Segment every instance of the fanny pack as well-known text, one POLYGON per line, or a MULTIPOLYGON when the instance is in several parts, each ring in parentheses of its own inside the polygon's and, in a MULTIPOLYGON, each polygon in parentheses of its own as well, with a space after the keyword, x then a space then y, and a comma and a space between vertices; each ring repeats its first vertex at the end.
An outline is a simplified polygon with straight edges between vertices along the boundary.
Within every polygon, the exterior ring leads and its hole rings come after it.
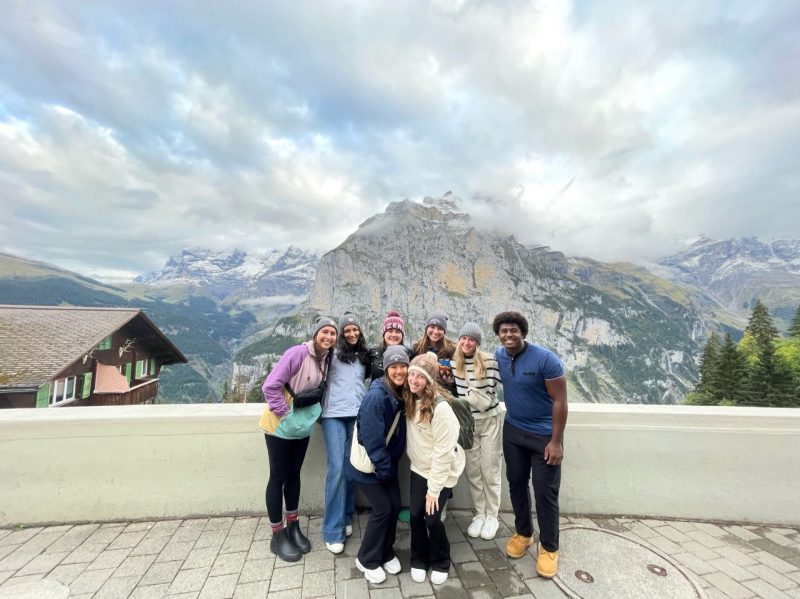
POLYGON ((333 349, 330 349, 326 360, 326 366, 324 378, 317 387, 303 391, 296 394, 287 381, 284 386, 286 390, 292 398, 295 408, 304 408, 314 405, 323 401, 327 385, 327 378, 331 363, 333 349))

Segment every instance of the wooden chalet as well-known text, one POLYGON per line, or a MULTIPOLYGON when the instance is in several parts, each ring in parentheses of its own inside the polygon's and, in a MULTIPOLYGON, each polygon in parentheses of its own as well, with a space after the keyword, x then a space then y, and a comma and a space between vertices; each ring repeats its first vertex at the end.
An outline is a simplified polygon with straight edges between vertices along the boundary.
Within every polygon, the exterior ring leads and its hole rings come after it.
POLYGON ((0 305, 0 408, 34 408, 97 405, 128 405, 154 402, 158 388, 158 375, 162 366, 188 362, 177 348, 140 309, 120 308, 100 308, 0 305))

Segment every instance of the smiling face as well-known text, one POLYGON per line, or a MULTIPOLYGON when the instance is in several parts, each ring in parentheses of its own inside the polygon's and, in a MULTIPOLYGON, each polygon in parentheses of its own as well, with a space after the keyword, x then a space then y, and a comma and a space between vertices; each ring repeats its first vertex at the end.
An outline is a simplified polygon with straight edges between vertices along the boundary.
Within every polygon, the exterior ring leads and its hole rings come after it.
POLYGON ((356 345, 360 337, 361 333, 359 327, 356 325, 351 324, 344 327, 343 331, 343 335, 347 343, 352 346, 356 345))
POLYGON ((502 344, 511 355, 514 355, 523 349, 524 344, 522 331, 517 324, 508 323, 504 323, 499 326, 498 332, 498 336, 502 344))
POLYGON ((408 364, 399 363, 397 364, 390 364, 386 371, 386 376, 396 388, 400 388, 405 383, 408 372, 408 364))
POLYGON ((408 386, 410 390, 413 394, 418 396, 423 392, 428 381, 423 374, 412 370, 408 374, 407 380, 408 386))
POLYGON ((387 346, 394 345, 398 345, 402 343, 403 339, 403 333, 398 329, 389 329, 384 333, 383 337, 385 342, 387 346))
POLYGON ((467 336, 462 336, 459 340, 459 346, 461 351, 464 356, 468 357, 472 357, 475 353, 477 346, 477 342, 474 338, 467 336))
POLYGON ((433 346, 438 346, 441 341, 445 335, 445 331, 442 327, 435 325, 431 325, 426 328, 426 335, 433 346))
POLYGON ((314 339, 314 343, 323 350, 328 350, 335 345, 337 337, 337 330, 332 326, 325 326, 318 331, 314 339))

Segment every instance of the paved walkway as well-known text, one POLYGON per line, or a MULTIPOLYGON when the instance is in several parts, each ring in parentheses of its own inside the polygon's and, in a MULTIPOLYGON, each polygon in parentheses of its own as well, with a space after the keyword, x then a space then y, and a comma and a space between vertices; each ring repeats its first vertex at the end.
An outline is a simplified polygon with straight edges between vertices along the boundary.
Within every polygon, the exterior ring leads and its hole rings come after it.
MULTIPOLYGON (((334 556, 322 548, 321 518, 302 519, 315 550, 293 565, 275 559, 268 550, 270 530, 265 517, 211 518, 147 522, 69 525, 0 530, 0 597, 161 598, 297 598, 336 597, 352 599, 419 598, 423 597, 488 599, 497 597, 564 598, 557 583, 536 576, 532 555, 511 561, 502 554, 512 521, 511 514, 502 514, 503 524, 495 541, 469 539, 464 532, 470 520, 470 513, 454 511, 446 520, 454 564, 448 583, 434 588, 429 582, 413 583, 408 572, 409 536, 407 525, 400 524, 396 548, 405 571, 377 586, 369 586, 353 565, 366 515, 361 515, 343 554, 334 556)), ((707 597, 745 598, 750 597, 800 598, 800 535, 796 529, 657 520, 564 518, 561 525, 579 530, 598 529, 626 537, 641 547, 651 547, 680 567, 707 597)), ((636 585, 622 584, 617 597, 646 596, 642 588, 629 588, 636 585)), ((578 572, 561 571, 558 576, 573 586, 578 572)), ((620 555, 621 566, 632 556, 620 555)), ((568 545, 561 549, 566 562, 568 545)), ((595 578, 602 578, 603 572, 594 572, 595 578)), ((593 596, 588 585, 586 596, 593 596)))

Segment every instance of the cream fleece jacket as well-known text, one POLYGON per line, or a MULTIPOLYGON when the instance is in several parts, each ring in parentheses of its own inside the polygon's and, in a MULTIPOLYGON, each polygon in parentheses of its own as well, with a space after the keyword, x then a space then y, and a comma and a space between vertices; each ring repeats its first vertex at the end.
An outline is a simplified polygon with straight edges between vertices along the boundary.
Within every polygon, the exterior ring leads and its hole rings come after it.
POLYGON ((459 422, 447 400, 438 402, 434 409, 432 421, 428 423, 420 422, 418 410, 415 414, 414 420, 408 422, 407 430, 406 449, 411 465, 412 470, 427 480, 427 494, 437 498, 444 487, 453 488, 465 467, 465 457, 463 449, 457 444, 459 432, 459 422))

